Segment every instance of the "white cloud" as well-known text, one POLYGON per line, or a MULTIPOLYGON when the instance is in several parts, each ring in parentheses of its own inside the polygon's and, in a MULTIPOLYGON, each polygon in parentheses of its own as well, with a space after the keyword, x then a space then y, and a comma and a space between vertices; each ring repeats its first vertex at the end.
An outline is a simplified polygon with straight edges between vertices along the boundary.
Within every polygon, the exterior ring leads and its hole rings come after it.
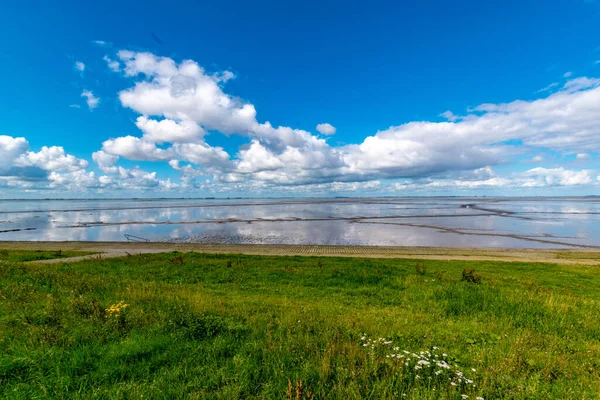
POLYGON ((322 134, 327 136, 334 135, 336 132, 336 128, 332 125, 328 123, 321 123, 316 126, 316 130, 322 134))
POLYGON ((575 78, 571 80, 567 81, 563 87, 563 91, 564 90, 571 93, 600 86, 600 78, 595 78, 582 77, 578 78, 575 78))
POLYGON ((525 177, 533 178, 533 182, 523 184, 523 186, 569 186, 576 185, 591 184, 599 174, 595 171, 589 170, 582 170, 578 171, 570 170, 565 170, 563 167, 551 169, 541 168, 538 167, 525 172, 521 175, 525 177))
POLYGON ((87 168, 88 164, 86 160, 76 158, 75 156, 65 153, 64 148, 60 146, 50 146, 52 147, 43 146, 39 152, 32 152, 30 151, 25 154, 23 154, 16 160, 16 164, 25 166, 29 165, 38 167, 44 170, 51 171, 74 171, 87 168))
MULTIPOLYGON (((339 146, 330 145, 324 137, 287 126, 274 126, 264 119, 259 121, 255 105, 225 92, 226 83, 236 77, 230 71, 208 72, 191 59, 180 62, 148 53, 119 51, 117 60, 104 56, 109 68, 124 75, 132 84, 118 94, 121 104, 139 114, 135 122, 139 134, 107 139, 92 157, 103 175, 88 171, 87 162, 65 152, 61 146, 47 146, 34 153, 24 138, 0 136, 0 185, 45 185, 52 188, 131 190, 213 189, 217 190, 264 191, 278 188, 287 191, 315 191, 326 190, 355 191, 415 190, 419 188, 433 190, 492 188, 534 188, 599 184, 597 171, 556 168, 534 168, 524 172, 496 174, 492 167, 525 159, 535 162, 543 161, 541 154, 551 151, 566 155, 575 154, 580 161, 599 151, 600 79, 583 77, 567 80, 563 86, 551 85, 555 91, 535 100, 519 100, 500 104, 484 103, 458 116, 449 110, 439 115, 447 119, 442 122, 414 121, 369 134, 355 143, 339 146), (179 183, 160 179, 157 173, 118 165, 120 158, 167 163, 182 175, 179 183), (224 148, 208 144, 204 139, 213 131, 244 137, 247 142, 230 155, 224 148), (404 180, 389 184, 385 179, 404 180)), ((99 99, 88 89, 81 92, 91 110, 99 106, 99 99)), ((324 122, 315 128, 323 135, 335 134, 335 127, 324 122)))
POLYGON ((159 148, 153 143, 131 136, 127 136, 106 140, 102 145, 102 151, 110 155, 119 156, 130 160, 163 161, 167 161, 173 158, 173 154, 171 150, 166 150, 159 148))
POLYGON ((81 108, 81 106, 77 104, 70 104, 69 107, 72 108, 79 108, 77 109, 81 108))
POLYGON ((0 136, 0 186, 6 186, 14 188, 24 188, 30 190, 51 189, 56 178, 62 174, 71 175, 83 174, 88 165, 87 161, 66 153, 61 146, 43 146, 39 152, 30 151, 28 141, 24 138, 16 138, 8 136, 0 136))
POLYGON ((95 40, 91 42, 99 46, 110 46, 111 44, 111 43, 101 40, 95 40))
POLYGON ((228 170, 229 160, 229 155, 220 147, 214 147, 210 146, 205 143, 176 143, 173 147, 174 152, 180 157, 193 163, 211 168, 220 168, 224 170, 228 170))
POLYGON ((202 141, 205 133, 201 127, 191 120, 182 120, 178 122, 170 119, 156 120, 148 118, 144 116, 139 116, 136 121, 136 125, 144 134, 143 139, 149 142, 160 144, 166 142, 197 142, 202 141))
POLYGON ((70 190, 80 190, 84 191, 90 188, 96 188, 101 186, 94 172, 87 172, 84 170, 76 170, 71 172, 61 173, 53 171, 49 174, 48 179, 50 182, 49 188, 53 188, 62 189, 67 188, 70 190))
POLYGON ((86 66, 83 62, 77 61, 76 61, 74 65, 74 68, 81 72, 83 72, 85 70, 86 66))
POLYGON ((4 135, 0 135, 0 175, 6 175, 15 166, 15 162, 17 158, 26 153, 29 148, 29 142, 23 137, 16 138, 4 135))
POLYGON ((393 184, 394 189, 398 191, 415 190, 450 190, 463 189, 467 190, 478 189, 491 189, 495 188, 508 189, 527 189, 557 187, 564 187, 597 184, 596 182, 600 176, 598 171, 586 170, 567 170, 561 167, 553 169, 540 168, 536 168, 502 177, 498 176, 493 176, 470 179, 435 179, 429 178, 421 180, 393 184))
POLYGON ((158 178, 157 173, 145 171, 139 168, 128 169, 115 165, 119 157, 100 151, 93 153, 92 158, 106 175, 98 176, 92 171, 88 171, 88 162, 65 152, 64 148, 60 146, 44 146, 37 152, 30 150, 28 141, 24 138, 16 138, 9 136, 0 135, 0 186, 15 189, 45 191, 55 191, 59 190, 80 191, 109 189, 114 190, 171 190, 178 187, 176 183, 158 178))
POLYGON ((559 86, 559 84, 558 82, 554 82, 543 88, 538 90, 537 93, 545 92, 546 91, 550 91, 554 88, 555 88, 559 86))
POLYGON ((445 118, 451 122, 455 122, 456 121, 460 118, 457 116, 452 112, 448 110, 439 115, 444 118, 445 118))
POLYGON ((86 98, 86 102, 90 110, 92 110, 98 107, 100 99, 96 97, 91 91, 87 90, 83 90, 82 94, 81 92, 81 97, 85 97, 86 98))
MULTIPOLYGON (((501 104, 481 104, 460 117, 449 111, 440 114, 449 122, 418 121, 392 127, 365 138, 361 143, 332 147, 324 140, 305 131, 258 121, 254 105, 224 92, 224 85, 234 75, 227 71, 209 74, 194 61, 188 60, 178 63, 169 58, 146 53, 119 51, 118 56, 124 66, 124 76, 137 79, 133 86, 119 93, 122 105, 142 114, 135 123, 142 132, 142 138, 129 137, 107 140, 102 147, 106 153, 136 160, 186 161, 204 166, 216 179, 225 182, 257 181, 272 185, 317 184, 336 181, 364 181, 386 178, 406 178, 428 176, 446 171, 472 170, 507 162, 527 149, 550 150, 567 153, 599 150, 597 117, 600 112, 600 79, 582 77, 567 81, 562 88, 546 97, 531 101, 517 101, 501 104), (232 158, 223 150, 204 143, 205 132, 215 130, 227 135, 235 134, 248 137, 250 141, 232 158), (156 144, 171 144, 159 149, 156 144)), ((317 131, 333 133, 335 128, 329 124, 318 124, 317 131)), ((542 161, 539 155, 531 161, 542 161)))
POLYGON ((117 167, 115 166, 119 158, 118 156, 112 155, 105 152, 101 150, 96 152, 92 153, 92 158, 93 160, 103 172, 108 173, 113 173, 117 171, 117 167))
POLYGON ((569 71, 569 72, 564 73, 563 76, 564 78, 568 78, 572 76, 572 72, 569 71))
POLYGON ((119 72, 120 70, 120 63, 117 61, 112 59, 105 55, 103 58, 103 59, 107 64, 110 69, 114 72, 119 72))

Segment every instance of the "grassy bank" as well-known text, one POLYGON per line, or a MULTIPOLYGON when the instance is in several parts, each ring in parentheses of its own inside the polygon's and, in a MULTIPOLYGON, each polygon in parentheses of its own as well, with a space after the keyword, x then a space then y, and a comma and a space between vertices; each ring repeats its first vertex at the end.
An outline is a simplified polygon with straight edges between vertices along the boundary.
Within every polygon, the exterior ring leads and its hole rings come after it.
POLYGON ((95 252, 68 250, 64 251, 60 249, 54 250, 24 250, 4 249, 0 249, 0 262, 19 262, 36 261, 65 258, 89 255, 91 254, 95 254, 95 252))
POLYGON ((0 397, 15 399, 46 398, 328 398, 404 398, 485 399, 508 398, 570 399, 597 398, 600 391, 600 320, 600 279, 597 266, 430 260, 243 256, 169 253, 113 259, 97 259, 65 264, 37 265, 0 261, 0 397), (462 270, 476 269, 463 280, 462 270))

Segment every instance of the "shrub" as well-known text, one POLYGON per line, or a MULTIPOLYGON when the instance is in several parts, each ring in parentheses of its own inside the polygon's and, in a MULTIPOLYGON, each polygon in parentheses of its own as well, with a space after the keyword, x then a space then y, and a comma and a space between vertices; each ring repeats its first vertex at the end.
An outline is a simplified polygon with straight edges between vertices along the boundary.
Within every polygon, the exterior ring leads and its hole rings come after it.
POLYGON ((475 269, 468 269, 466 268, 462 270, 462 281, 467 281, 465 282, 479 284, 483 278, 483 276, 475 272, 475 269))

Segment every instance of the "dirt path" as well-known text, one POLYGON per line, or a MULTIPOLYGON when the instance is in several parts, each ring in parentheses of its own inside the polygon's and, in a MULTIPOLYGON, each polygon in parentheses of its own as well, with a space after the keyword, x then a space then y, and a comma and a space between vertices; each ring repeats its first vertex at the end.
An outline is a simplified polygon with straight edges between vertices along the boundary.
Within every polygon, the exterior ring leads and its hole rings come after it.
POLYGON ((218 254, 237 254, 291 256, 332 256, 374 258, 408 258, 438 260, 476 260, 555 263, 566 264, 577 264, 600 265, 600 250, 548 249, 505 249, 410 247, 364 246, 310 245, 226 245, 154 243, 102 242, 0 242, 0 249, 49 250, 74 250, 96 252, 101 254, 87 256, 50 260, 44 262, 65 262, 98 257, 104 258, 125 256, 129 254, 152 253, 175 251, 186 252, 191 251, 218 254))

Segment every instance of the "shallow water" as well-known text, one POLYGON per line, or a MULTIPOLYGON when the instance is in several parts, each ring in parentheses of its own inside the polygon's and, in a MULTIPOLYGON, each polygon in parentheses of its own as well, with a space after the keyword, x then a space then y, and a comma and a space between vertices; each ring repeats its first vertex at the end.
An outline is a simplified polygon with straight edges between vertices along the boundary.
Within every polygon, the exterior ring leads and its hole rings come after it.
POLYGON ((128 241, 126 234, 153 241, 200 243, 317 244, 477 247, 600 247, 600 197, 546 198, 437 198, 336 199, 256 199, 222 200, 178 199, 108 200, 0 200, 0 240, 65 241, 128 241))

